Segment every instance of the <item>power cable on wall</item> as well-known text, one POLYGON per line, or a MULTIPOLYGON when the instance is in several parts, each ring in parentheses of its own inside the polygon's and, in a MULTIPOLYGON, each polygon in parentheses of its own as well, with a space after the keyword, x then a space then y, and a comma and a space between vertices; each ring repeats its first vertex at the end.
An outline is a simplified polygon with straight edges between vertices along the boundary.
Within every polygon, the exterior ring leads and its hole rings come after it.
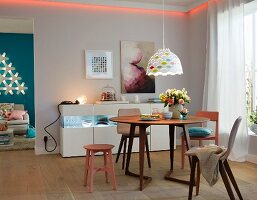
POLYGON ((59 104, 58 103, 57 109, 58 107, 58 112, 59 114, 56 120, 45 127, 44 128, 45 132, 54 140, 55 145, 53 149, 52 150, 48 150, 47 148, 47 144, 48 138, 47 136, 44 136, 45 150, 48 152, 53 152, 57 147, 57 142, 56 140, 51 133, 47 131, 47 128, 51 126, 59 120, 61 116, 60 107, 59 109, 60 105, 64 105, 79 104, 79 102, 77 99, 74 103, 71 101, 64 101, 59 104))
POLYGON ((59 115, 56 120, 45 127, 44 128, 45 132, 54 140, 55 145, 53 149, 52 150, 48 150, 47 148, 47 144, 48 138, 47 136, 44 136, 45 150, 48 152, 53 152, 57 147, 57 142, 56 140, 51 133, 47 131, 47 128, 51 126, 58 121, 61 115, 61 113, 59 107, 61 104, 62 103, 58 104, 58 107, 57 105, 59 115))

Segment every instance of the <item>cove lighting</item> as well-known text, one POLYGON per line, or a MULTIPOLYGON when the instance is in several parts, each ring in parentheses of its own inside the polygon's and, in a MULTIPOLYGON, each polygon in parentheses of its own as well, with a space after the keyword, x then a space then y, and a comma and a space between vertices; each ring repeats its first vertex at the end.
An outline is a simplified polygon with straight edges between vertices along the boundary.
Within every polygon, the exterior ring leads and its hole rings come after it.
MULTIPOLYGON (((126 12, 130 13, 131 12, 143 14, 162 14, 162 11, 157 9, 153 9, 135 8, 117 6, 97 5, 91 4, 87 4, 72 2, 58 2, 42 0, 1 0, 1 4, 25 6, 30 6, 51 7, 67 8, 78 9, 88 9, 92 11, 92 9, 97 10, 113 12, 126 12)), ((187 14, 185 12, 179 11, 165 11, 166 16, 167 15, 184 16, 187 14)))

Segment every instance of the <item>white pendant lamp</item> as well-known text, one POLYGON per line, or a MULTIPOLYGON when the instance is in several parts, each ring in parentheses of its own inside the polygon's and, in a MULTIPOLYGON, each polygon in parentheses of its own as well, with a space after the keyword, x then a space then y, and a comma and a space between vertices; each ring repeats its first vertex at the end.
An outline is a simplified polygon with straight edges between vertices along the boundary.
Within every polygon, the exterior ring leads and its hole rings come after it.
POLYGON ((183 74, 183 71, 181 63, 179 58, 178 57, 178 56, 171 52, 169 48, 165 48, 164 39, 164 0, 162 2, 163 6, 162 10, 163 20, 163 48, 158 50, 150 59, 148 63, 147 70, 147 75, 152 75, 157 76, 162 75, 160 76, 173 75, 179 74, 179 75, 183 74))

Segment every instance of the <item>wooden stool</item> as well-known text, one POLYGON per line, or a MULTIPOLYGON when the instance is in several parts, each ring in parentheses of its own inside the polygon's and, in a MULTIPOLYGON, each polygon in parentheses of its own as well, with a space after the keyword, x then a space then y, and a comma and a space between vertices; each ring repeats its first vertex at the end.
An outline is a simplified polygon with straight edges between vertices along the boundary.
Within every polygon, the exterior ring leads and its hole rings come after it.
POLYGON ((86 151, 85 165, 84 182, 84 186, 87 186, 87 183, 88 171, 90 171, 90 179, 89 192, 92 192, 93 190, 93 176, 96 172, 100 171, 104 171, 105 173, 106 184, 107 182, 108 184, 108 172, 110 172, 112 181, 113 189, 116 190, 116 182, 114 168, 112 158, 112 148, 114 147, 113 145, 105 144, 91 144, 89 145, 85 145, 84 147, 86 151), (98 168, 94 166, 94 154, 98 152, 103 152, 104 156, 104 167, 98 167, 98 168), (107 161, 109 158, 109 168, 108 166, 107 161))

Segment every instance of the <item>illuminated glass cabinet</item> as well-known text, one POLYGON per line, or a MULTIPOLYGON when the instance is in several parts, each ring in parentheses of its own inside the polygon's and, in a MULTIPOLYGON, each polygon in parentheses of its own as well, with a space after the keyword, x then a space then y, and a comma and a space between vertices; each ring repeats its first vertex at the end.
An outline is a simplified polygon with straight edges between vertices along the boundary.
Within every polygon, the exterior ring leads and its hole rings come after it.
POLYGON ((60 108, 61 115, 60 130, 60 152, 63 157, 77 156, 81 156, 85 155, 83 146, 87 144, 94 144, 94 128, 115 127, 116 129, 116 124, 108 119, 115 116, 113 115, 94 115, 94 104, 78 105, 71 104, 73 105, 61 105, 60 108))
MULTIPOLYGON (((117 124, 109 120, 112 117, 117 116, 118 110, 122 108, 139 108, 142 113, 150 114, 152 110, 158 108, 159 112, 163 110, 163 104, 139 103, 141 104, 88 104, 80 105, 76 104, 66 105, 61 105, 60 108, 61 115, 60 126, 60 152, 63 157, 82 156, 86 155, 83 146, 87 144, 105 144, 103 143, 112 144, 115 146, 112 152, 117 153, 121 135, 117 133, 117 124)), ((161 126, 155 125, 148 128, 148 130, 150 133, 148 140, 150 144, 150 151, 169 150, 169 141, 168 126, 161 126)), ((138 140, 134 139, 132 152, 138 152, 139 146, 138 140)))
POLYGON ((62 116, 61 119, 61 127, 64 128, 81 128, 100 127, 107 127, 116 126, 116 123, 113 122, 108 119, 115 116, 111 115, 95 115, 97 116, 91 115, 85 115, 83 116, 62 116))

